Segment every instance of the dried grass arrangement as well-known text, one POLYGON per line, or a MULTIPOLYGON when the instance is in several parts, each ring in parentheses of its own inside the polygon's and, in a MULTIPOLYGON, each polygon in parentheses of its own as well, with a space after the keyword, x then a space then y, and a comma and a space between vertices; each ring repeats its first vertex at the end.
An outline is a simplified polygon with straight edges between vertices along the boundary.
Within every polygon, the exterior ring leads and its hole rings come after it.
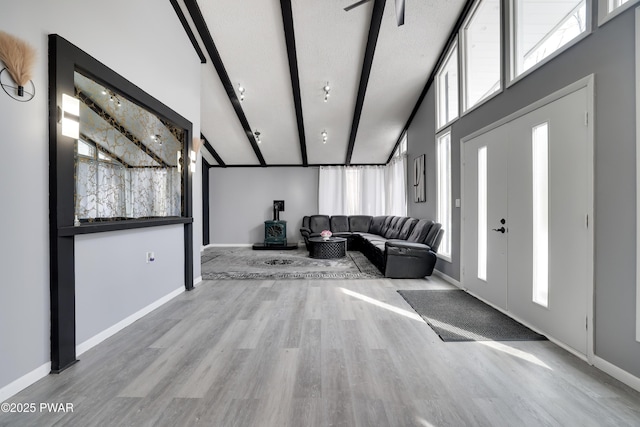
POLYGON ((193 138, 192 145, 192 149, 197 155, 204 143, 204 140, 199 138, 193 138))
POLYGON ((33 69, 36 58, 36 51, 31 45, 3 31, 0 31, 0 59, 5 65, 11 77, 18 86, 18 95, 23 97, 24 87, 32 78, 33 69))

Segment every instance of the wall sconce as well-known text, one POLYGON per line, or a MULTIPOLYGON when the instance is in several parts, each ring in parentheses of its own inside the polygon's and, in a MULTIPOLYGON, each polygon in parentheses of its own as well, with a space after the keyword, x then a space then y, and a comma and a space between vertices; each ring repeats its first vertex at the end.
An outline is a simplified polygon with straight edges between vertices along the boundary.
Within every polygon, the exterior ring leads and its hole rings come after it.
POLYGON ((240 83, 238 86, 238 91, 240 95, 240 102, 242 102, 244 101, 244 97, 245 89, 240 83))
POLYGON ((326 84, 323 88, 324 92, 325 92, 324 101, 325 102, 327 102, 330 94, 329 95, 330 89, 331 89, 328 80, 326 84))
POLYGON ((326 144, 328 138, 328 134, 327 134, 326 130, 323 130, 321 133, 323 144, 326 144))
POLYGON ((190 170, 193 174, 194 173, 196 172, 197 158, 197 154, 195 151, 191 150, 190 153, 190 170))
POLYGON ((79 139, 79 123, 80 119, 79 115, 80 103, 79 99, 63 94, 62 97, 62 107, 60 117, 60 121, 62 125, 62 135, 75 139, 79 139))
POLYGON ((258 144, 261 144, 260 134, 261 136, 261 134, 257 129, 254 133, 255 138, 258 144))

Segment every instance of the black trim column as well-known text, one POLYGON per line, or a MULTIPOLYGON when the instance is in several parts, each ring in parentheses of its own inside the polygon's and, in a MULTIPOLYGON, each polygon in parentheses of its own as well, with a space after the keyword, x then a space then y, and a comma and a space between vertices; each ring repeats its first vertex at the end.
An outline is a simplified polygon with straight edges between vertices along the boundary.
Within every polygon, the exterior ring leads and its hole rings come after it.
POLYGON ((61 128, 57 122, 57 106, 62 104, 62 93, 74 95, 74 62, 65 46, 61 46, 61 39, 50 35, 49 54, 49 72, 50 76, 49 97, 49 149, 50 159, 49 182, 50 197, 49 204, 50 254, 50 303, 51 325, 51 369, 55 374, 76 363, 75 293, 74 236, 61 236, 59 231, 63 227, 73 226, 74 210, 74 190, 75 186, 74 171, 75 140, 62 135, 61 128))
POLYGON ((86 53, 56 34, 50 34, 49 39, 49 217, 51 345, 51 371, 58 374, 76 362, 75 256, 74 251, 75 235, 137 228, 184 224, 184 271, 185 289, 193 289, 193 269, 192 178, 188 162, 192 137, 192 124, 183 117, 86 53), (114 221, 74 226, 75 152, 75 140, 62 135, 58 119, 58 106, 62 104, 62 94, 75 95, 74 74, 76 70, 91 77, 105 86, 121 94, 157 115, 159 119, 167 121, 184 130, 183 158, 185 163, 183 170, 183 217, 114 221))
POLYGON ((203 245, 205 246, 210 243, 210 219, 209 217, 210 213, 209 190, 209 169, 211 166, 206 159, 202 158, 202 197, 203 219, 203 245))

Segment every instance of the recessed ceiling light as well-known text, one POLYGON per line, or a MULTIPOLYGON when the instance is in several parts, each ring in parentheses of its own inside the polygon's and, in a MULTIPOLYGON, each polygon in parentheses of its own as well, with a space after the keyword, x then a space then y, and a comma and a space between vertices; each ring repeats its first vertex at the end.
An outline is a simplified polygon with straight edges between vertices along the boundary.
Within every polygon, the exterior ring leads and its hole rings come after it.
POLYGON ((245 89, 241 84, 238 84, 238 91, 240 94, 240 101, 242 102, 244 101, 244 97, 245 89))

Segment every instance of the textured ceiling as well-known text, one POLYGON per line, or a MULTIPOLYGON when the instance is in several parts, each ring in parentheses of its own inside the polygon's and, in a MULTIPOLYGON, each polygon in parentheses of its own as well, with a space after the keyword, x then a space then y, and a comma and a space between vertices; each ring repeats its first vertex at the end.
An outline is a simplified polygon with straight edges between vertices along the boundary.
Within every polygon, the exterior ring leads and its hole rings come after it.
MULTIPOLYGON (((367 85, 361 84, 370 29, 376 17, 374 2, 380 7, 383 2, 373 0, 348 12, 343 11, 353 0, 269 0, 255 1, 219 0, 173 0, 206 57, 202 75, 201 128, 213 152, 228 166, 261 164, 260 154, 267 166, 317 164, 381 164, 387 161, 464 6, 465 0, 406 0, 405 26, 396 27, 394 1, 385 5, 374 50, 367 85), (331 88, 329 100, 325 103, 323 87, 328 81, 331 88), (358 93, 364 96, 360 111, 356 111, 358 93), (239 84, 245 88, 244 101, 240 103, 239 84), (287 49, 287 37, 295 42, 295 49, 287 49), (257 130, 261 133, 259 144, 252 134, 257 130), (320 134, 327 131, 328 139, 325 145, 320 134), (291 69, 297 70, 299 80, 292 77, 291 69), (296 93, 300 101, 296 112, 296 93)), ((218 164, 209 153, 205 156, 214 165, 218 164)))

